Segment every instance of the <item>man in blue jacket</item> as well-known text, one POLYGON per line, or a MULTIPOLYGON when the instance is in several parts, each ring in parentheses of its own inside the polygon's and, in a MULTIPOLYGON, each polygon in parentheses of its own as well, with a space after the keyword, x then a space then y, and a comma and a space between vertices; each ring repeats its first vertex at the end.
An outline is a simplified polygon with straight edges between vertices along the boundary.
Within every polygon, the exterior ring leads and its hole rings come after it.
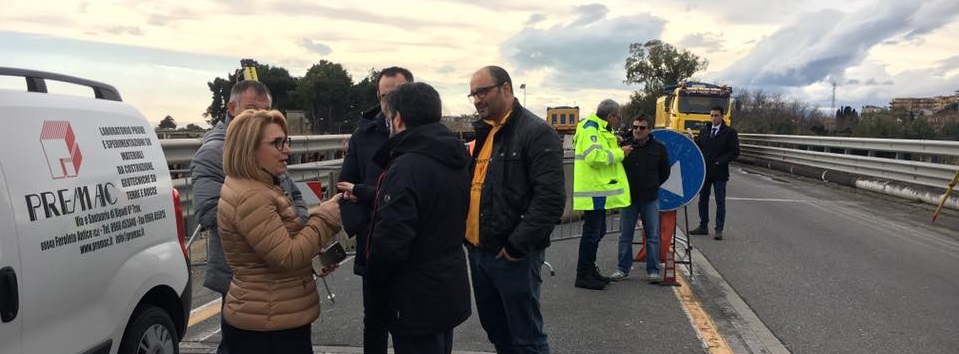
POLYGON ((471 315, 470 292, 466 261, 462 243, 469 198, 469 157, 464 145, 450 130, 440 123, 442 109, 439 93, 425 82, 400 85, 389 95, 385 113, 391 136, 376 154, 373 161, 384 171, 377 189, 369 242, 368 267, 365 278, 371 292, 369 305, 387 313, 388 327, 393 339, 393 349, 396 354, 448 354, 452 352, 453 329, 471 315))

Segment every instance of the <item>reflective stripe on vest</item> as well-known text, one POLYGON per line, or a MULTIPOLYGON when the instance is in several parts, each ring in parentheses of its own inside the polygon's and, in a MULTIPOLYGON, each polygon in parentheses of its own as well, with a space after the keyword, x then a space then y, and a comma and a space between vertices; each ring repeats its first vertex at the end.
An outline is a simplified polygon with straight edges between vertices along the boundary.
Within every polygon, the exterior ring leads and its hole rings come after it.
MULTIPOLYGON (((583 154, 579 155, 575 155, 575 160, 584 161, 591 152, 595 150, 599 150, 603 149, 603 146, 599 144, 594 144, 589 147, 583 154)), ((607 149, 607 160, 609 165, 613 165, 615 162, 615 158, 613 152, 607 149)))
POLYGON ((623 189, 617 189, 613 190, 600 191, 580 192, 574 192, 573 195, 575 198, 579 198, 608 197, 615 196, 623 194, 626 191, 623 189))

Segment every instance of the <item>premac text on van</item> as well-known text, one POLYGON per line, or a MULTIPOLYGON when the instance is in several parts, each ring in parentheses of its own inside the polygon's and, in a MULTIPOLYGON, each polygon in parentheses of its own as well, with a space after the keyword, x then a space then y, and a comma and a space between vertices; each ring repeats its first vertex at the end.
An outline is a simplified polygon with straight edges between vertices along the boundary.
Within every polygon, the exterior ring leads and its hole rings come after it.
POLYGON ((26 205, 31 222, 38 220, 38 211, 42 210, 43 218, 72 214, 77 211, 86 211, 117 204, 117 196, 122 193, 112 182, 84 186, 79 186, 72 189, 61 189, 54 191, 46 191, 25 196, 26 205))

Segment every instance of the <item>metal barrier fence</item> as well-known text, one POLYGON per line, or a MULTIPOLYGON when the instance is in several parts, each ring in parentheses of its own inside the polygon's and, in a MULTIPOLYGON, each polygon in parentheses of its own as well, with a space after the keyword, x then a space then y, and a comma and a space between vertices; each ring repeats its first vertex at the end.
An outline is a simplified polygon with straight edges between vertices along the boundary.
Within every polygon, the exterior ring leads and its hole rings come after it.
POLYGON ((742 152, 743 156, 767 160, 778 161, 866 176, 874 177, 937 188, 946 188, 959 168, 956 164, 959 160, 959 141, 916 140, 774 135, 740 134, 742 152))

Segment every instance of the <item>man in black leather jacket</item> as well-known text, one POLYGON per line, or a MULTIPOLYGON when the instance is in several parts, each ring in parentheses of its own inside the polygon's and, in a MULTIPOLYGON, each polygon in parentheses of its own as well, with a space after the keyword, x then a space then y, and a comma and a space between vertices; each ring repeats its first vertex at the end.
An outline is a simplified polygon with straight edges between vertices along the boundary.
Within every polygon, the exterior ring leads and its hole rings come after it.
POLYGON ((521 106, 514 96, 512 83, 508 73, 499 66, 487 66, 474 73, 470 82, 470 95, 481 119, 473 124, 477 135, 470 169, 473 173, 466 240, 477 308, 481 324, 499 353, 549 353, 539 301, 541 281, 540 272, 554 225, 560 221, 565 202, 562 142, 557 133, 541 118, 521 106))

